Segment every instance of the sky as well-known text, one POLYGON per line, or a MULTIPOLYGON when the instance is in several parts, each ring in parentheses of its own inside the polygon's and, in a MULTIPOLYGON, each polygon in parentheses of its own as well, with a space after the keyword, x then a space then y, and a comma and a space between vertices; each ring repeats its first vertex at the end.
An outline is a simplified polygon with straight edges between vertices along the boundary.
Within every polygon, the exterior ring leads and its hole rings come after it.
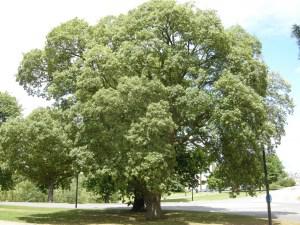
MULTIPOLYGON (((262 52, 263 58, 270 70, 280 73, 282 77, 288 81, 292 87, 292 95, 295 105, 294 114, 289 117, 286 129, 286 134, 282 139, 282 143, 278 148, 277 152, 285 167, 288 172, 296 172, 300 173, 300 151, 298 143, 300 124, 300 66, 299 53, 295 38, 291 38, 291 26, 296 23, 300 24, 300 0, 207 0, 196 0, 192 2, 199 8, 216 10, 225 27, 239 24, 260 40, 263 47, 262 52)), ((45 100, 28 96, 24 90, 15 81, 15 75, 23 54, 34 48, 42 48, 45 42, 45 38, 48 32, 59 24, 75 17, 84 19, 91 24, 95 24, 101 17, 108 15, 117 15, 121 13, 125 13, 129 10, 134 8, 146 0, 42 0, 28 0, 24 1, 20 0, 10 0, 0 2, 0 91, 6 91, 17 98, 18 102, 22 104, 23 110, 23 114, 27 115, 35 108, 49 104, 45 100)), ((187 2, 184 0, 179 0, 179 2, 187 2)))

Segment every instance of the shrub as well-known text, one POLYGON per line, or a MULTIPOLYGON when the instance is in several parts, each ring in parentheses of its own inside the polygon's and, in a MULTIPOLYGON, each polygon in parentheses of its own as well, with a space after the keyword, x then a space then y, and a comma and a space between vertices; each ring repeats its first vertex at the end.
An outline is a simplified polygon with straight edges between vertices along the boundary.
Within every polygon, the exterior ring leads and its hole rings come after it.
POLYGON ((287 177, 283 179, 282 179, 277 182, 280 186, 284 187, 288 187, 295 186, 296 184, 295 180, 292 178, 287 177))
POLYGON ((16 185, 13 190, 1 192, 0 197, 1 201, 9 201, 28 202, 44 202, 48 199, 47 198, 46 194, 42 193, 39 188, 38 188, 32 183, 29 181, 25 180, 16 184, 16 185))

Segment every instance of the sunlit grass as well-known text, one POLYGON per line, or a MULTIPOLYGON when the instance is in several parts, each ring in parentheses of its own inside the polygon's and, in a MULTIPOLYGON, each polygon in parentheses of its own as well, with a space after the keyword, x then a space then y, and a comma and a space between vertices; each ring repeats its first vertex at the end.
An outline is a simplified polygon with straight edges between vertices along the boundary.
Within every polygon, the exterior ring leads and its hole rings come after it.
MULTIPOLYGON (((221 192, 223 193, 215 192, 201 192, 197 193, 194 193, 193 200, 196 201, 208 201, 219 200, 230 199, 230 196, 228 192, 221 192)), ((179 193, 172 193, 172 194, 168 196, 164 196, 162 200, 164 202, 188 202, 192 201, 192 194, 191 192, 183 193, 185 192, 181 192, 179 193)), ((240 194, 235 197, 237 198, 250 196, 243 192, 240 193, 240 194)), ((258 192, 257 195, 258 195, 262 192, 258 192)))
MULTIPOLYGON (((267 223, 265 219, 256 218, 248 216, 232 215, 228 214, 204 212, 167 211, 164 214, 163 219, 152 221, 145 220, 143 213, 133 213, 128 210, 85 210, 42 208, 25 207, 5 206, 0 206, 0 220, 25 222, 28 223, 44 224, 63 225, 108 225, 140 225, 144 224, 159 225, 266 225, 267 223)), ((284 222, 274 221, 274 225, 293 225, 290 222, 286 223, 284 222)), ((294 225, 300 225, 295 223, 294 225)))

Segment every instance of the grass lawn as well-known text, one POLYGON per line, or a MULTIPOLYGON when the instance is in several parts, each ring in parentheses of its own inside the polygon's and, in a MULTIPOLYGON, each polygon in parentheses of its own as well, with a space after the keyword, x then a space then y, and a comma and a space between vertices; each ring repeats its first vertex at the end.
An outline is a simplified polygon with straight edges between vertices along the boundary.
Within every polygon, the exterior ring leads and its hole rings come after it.
MULTIPOLYGON (((24 207, 4 206, 0 206, 0 220, 4 220, 24 222, 40 224, 67 225, 98 225, 102 224, 109 225, 141 225, 145 224, 158 225, 265 225, 267 224, 266 220, 252 217, 231 215, 219 213, 199 212, 166 211, 163 219, 154 221, 145 221, 143 213, 132 213, 127 210, 90 210, 58 209, 42 208, 24 207)), ((275 221, 273 225, 292 225, 292 223, 286 223, 275 221)), ((300 225, 300 224, 293 224, 294 225, 300 225)))
MULTIPOLYGON (((198 193, 194 193, 194 201, 205 201, 220 200, 229 199, 229 193, 227 192, 221 192, 223 193, 215 192, 200 192, 198 193)), ((192 201, 192 196, 191 192, 183 193, 185 192, 181 192, 179 193, 172 193, 171 195, 163 197, 162 202, 188 202, 192 201)), ((246 193, 242 192, 236 198, 249 196, 250 195, 246 195, 246 193)), ((256 194, 261 194, 259 193, 258 193, 256 194)))

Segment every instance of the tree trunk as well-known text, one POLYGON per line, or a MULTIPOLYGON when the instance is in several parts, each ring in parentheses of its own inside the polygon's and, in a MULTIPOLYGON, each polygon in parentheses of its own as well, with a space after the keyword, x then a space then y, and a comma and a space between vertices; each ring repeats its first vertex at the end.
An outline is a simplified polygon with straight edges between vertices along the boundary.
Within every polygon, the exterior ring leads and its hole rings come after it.
POLYGON ((200 192, 202 192, 202 173, 200 173, 200 192))
POLYGON ((145 210, 145 203, 144 196, 143 194, 136 191, 134 193, 134 199, 133 206, 131 210, 131 211, 136 212, 144 212, 145 210))
POLYGON ((162 217, 161 202, 161 195, 160 193, 146 192, 144 196, 145 197, 146 211, 145 217, 150 220, 157 219, 162 217))
POLYGON ((103 197, 104 203, 109 203, 110 201, 110 195, 109 194, 105 194, 103 197))
POLYGON ((193 190, 194 190, 192 187, 192 202, 194 199, 193 192, 194 194, 193 190))
POLYGON ((54 186, 51 182, 51 184, 49 184, 48 189, 48 202, 53 203, 54 190, 54 186))

